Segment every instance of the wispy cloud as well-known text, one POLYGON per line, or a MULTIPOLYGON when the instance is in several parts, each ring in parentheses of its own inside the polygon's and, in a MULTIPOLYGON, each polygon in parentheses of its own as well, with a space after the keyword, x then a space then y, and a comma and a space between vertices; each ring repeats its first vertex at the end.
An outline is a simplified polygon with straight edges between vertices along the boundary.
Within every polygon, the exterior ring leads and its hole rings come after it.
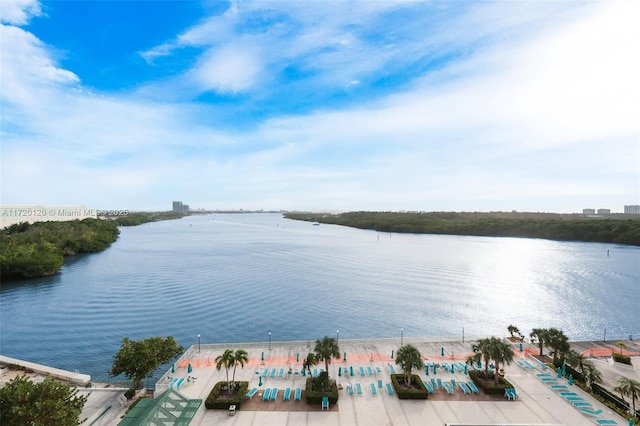
POLYGON ((640 38, 635 20, 639 6, 630 2, 578 3, 374 2, 262 2, 239 2, 216 16, 206 17, 173 38, 142 53, 152 68, 177 59, 193 64, 186 72, 140 83, 137 90, 120 94, 85 87, 73 71, 63 69, 56 61, 55 46, 47 46, 15 20, 2 27, 2 202, 72 203, 123 208, 166 208, 170 200, 178 197, 195 206, 229 208, 459 210, 529 210, 574 211, 591 205, 621 210, 623 203, 638 202, 640 158, 638 115, 640 65, 636 54, 640 38))

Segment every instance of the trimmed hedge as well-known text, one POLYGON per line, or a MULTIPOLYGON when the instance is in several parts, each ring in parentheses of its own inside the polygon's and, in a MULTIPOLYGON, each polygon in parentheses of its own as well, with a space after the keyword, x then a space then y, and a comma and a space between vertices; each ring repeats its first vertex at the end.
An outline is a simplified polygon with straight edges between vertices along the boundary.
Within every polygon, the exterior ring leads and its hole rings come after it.
POLYGON ((621 363, 627 364, 628 365, 632 365, 631 363, 631 359, 629 356, 618 353, 613 353, 613 357, 614 361, 621 363))
POLYGON ((335 381, 331 381, 331 391, 317 391, 313 390, 313 382, 314 378, 308 378, 306 381, 306 389, 305 395, 307 404, 314 404, 321 405, 323 397, 327 396, 331 405, 336 404, 338 400, 338 390, 335 381))
POLYGON ((482 389, 485 394, 494 395, 502 395, 505 393, 505 389, 514 387, 510 382, 503 377, 499 377, 499 384, 496 386, 494 383, 494 376, 485 377, 485 371, 471 370, 468 372, 469 376, 474 383, 478 388, 482 389), (487 383, 488 380, 491 383, 487 383))
POLYGON ((205 402, 205 407, 208 409, 223 409, 228 410, 229 406, 236 405, 236 409, 240 409, 242 404, 245 399, 245 396, 248 391, 249 383, 248 381, 241 381, 235 382, 232 386, 236 385, 236 395, 232 398, 219 398, 221 391, 225 388, 228 382, 224 381, 216 383, 216 384, 209 394, 205 402))
POLYGON ((411 384, 418 387, 418 389, 412 387, 408 389, 405 386, 405 374, 391 374, 391 382, 399 399, 428 399, 428 392, 424 384, 419 375, 411 374, 411 384))

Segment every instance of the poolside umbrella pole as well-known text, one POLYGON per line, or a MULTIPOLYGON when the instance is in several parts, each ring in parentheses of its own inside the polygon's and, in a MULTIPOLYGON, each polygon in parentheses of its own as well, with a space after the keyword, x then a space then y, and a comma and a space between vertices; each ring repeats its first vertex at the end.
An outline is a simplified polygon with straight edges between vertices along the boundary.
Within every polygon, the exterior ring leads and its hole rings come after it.
POLYGON ((562 375, 563 377, 566 376, 566 364, 563 363, 562 368, 562 375))
POLYGON ((262 376, 259 376, 259 386, 262 386, 263 385, 262 380, 262 376))
POLYGON ((441 347, 441 356, 444 356, 445 352, 444 347, 441 347))
POLYGON ((393 359, 394 355, 394 350, 392 350, 391 355, 391 359, 393 359))
POLYGON ((354 376, 354 370, 352 365, 350 368, 350 376, 354 376))
POLYGON ((429 366, 427 365, 425 369, 425 372, 428 377, 429 374, 429 366))
POLYGON ((171 369, 171 373, 175 373, 175 363, 173 363, 171 369))
POLYGON ((299 353, 296 353, 296 362, 299 362, 299 353))
POLYGON ((454 371, 454 366, 452 363, 451 368, 451 372, 453 375, 454 371))
POLYGON ((571 387, 573 384, 573 377, 571 373, 568 378, 568 383, 571 387))
POLYGON ((343 357, 343 360, 345 363, 347 359, 346 352, 345 350, 343 357))
POLYGON ((339 367, 338 372, 338 376, 340 377, 342 376, 342 372, 341 367, 339 367))
POLYGON ((188 364, 187 373, 191 373, 193 370, 191 365, 190 363, 188 364))
POLYGON ((464 374, 467 375, 468 375, 468 367, 469 366, 465 365, 464 370, 464 374))
POLYGON ((557 377, 560 378, 561 378, 562 374, 561 368, 559 366, 557 369, 557 377))

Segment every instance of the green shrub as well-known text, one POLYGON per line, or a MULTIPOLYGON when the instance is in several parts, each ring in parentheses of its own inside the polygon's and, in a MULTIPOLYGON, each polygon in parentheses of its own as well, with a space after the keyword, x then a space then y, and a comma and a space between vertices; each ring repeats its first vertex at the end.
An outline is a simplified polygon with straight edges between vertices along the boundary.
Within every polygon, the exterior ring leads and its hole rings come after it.
POLYGON ((245 396, 248 391, 249 383, 248 381, 235 382, 231 383, 232 388, 235 393, 233 397, 229 398, 220 396, 221 392, 227 388, 227 381, 217 382, 205 401, 205 407, 208 409, 223 409, 227 410, 231 405, 235 405, 238 410, 241 408, 242 403, 245 399, 245 396))
POLYGON ((505 393, 505 389, 514 387, 510 382, 503 377, 499 377, 499 382, 496 387, 494 380, 494 375, 490 373, 489 376, 486 376, 484 371, 478 371, 472 370, 468 372, 471 379, 478 388, 482 389, 485 394, 494 395, 502 395, 505 393))
POLYGON ((324 390, 318 385, 318 381, 320 377, 316 378, 308 378, 306 382, 306 389, 305 396, 307 404, 315 405, 316 404, 321 405, 323 397, 327 396, 331 405, 336 404, 338 400, 338 390, 335 381, 331 381, 330 384, 329 390, 324 390))
POLYGON ((428 399, 428 392, 422 381, 418 375, 411 375, 411 388, 405 388, 405 374, 391 374, 392 385, 399 399, 428 399), (417 386, 417 389, 412 386, 417 386))
POLYGON ((613 355, 613 360, 617 362, 626 364, 631 365, 631 359, 629 356, 614 352, 613 355))

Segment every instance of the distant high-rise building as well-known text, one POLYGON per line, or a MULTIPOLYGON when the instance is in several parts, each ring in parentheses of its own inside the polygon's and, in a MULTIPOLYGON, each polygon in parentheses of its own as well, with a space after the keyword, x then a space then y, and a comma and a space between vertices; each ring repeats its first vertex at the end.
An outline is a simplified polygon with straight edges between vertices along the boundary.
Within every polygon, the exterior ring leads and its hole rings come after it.
POLYGON ((625 205, 624 208, 624 213, 627 214, 640 214, 640 205, 625 205))
POLYGON ((172 206, 172 210, 173 212, 182 213, 188 213, 189 211, 189 205, 185 204, 184 204, 180 201, 173 201, 172 206))
POLYGON ((602 215, 610 214, 611 213, 610 209, 604 209, 602 208, 597 210, 597 214, 602 215))
POLYGON ((582 213, 585 215, 592 215, 596 214, 596 210, 594 209, 586 208, 588 209, 583 209, 582 213))

